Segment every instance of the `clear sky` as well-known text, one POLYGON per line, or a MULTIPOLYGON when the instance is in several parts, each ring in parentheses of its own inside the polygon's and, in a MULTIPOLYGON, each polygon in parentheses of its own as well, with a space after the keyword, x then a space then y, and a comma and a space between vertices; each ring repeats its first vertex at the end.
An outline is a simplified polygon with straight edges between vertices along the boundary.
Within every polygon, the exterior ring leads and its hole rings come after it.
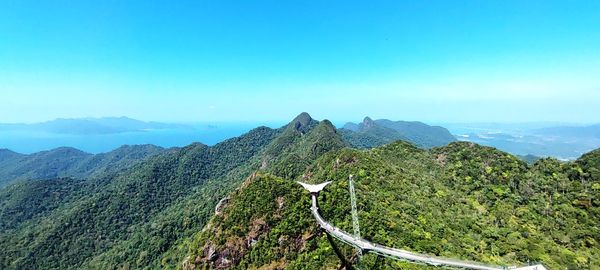
POLYGON ((0 4, 0 122, 31 122, 63 117, 127 116, 144 120, 171 121, 284 121, 305 110, 320 120, 326 118, 336 121, 359 120, 366 115, 376 118, 433 122, 514 122, 535 121, 600 122, 600 1, 503 0, 499 1, 307 1, 118 1, 2 0, 0 4))

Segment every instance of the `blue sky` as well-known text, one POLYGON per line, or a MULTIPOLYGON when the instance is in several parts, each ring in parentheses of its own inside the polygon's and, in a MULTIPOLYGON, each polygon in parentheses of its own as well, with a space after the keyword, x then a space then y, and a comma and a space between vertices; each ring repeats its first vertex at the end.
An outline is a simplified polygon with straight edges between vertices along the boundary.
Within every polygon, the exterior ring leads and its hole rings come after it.
POLYGON ((145 120, 172 121, 286 121, 302 111, 310 112, 315 118, 338 121, 359 120, 366 115, 376 118, 433 122, 523 122, 527 121, 600 122, 600 1, 220 1, 46 1, 6 0, 0 2, 0 122, 33 122, 61 117, 128 116, 145 120))

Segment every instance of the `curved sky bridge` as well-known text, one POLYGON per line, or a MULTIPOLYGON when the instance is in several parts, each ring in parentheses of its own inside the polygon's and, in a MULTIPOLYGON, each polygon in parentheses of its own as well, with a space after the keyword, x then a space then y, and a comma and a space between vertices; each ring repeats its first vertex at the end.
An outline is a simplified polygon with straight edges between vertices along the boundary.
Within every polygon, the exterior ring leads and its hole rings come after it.
POLYGON ((320 227, 328 234, 342 242, 352 246, 358 249, 364 253, 368 252, 394 259, 435 266, 460 268, 465 269, 488 270, 501 270, 505 269, 526 270, 548 270, 542 265, 537 265, 521 267, 511 266, 511 267, 488 265, 476 262, 465 261, 445 258, 417 253, 405 250, 383 246, 366 240, 358 236, 354 236, 334 226, 325 220, 320 214, 318 210, 317 198, 320 191, 331 182, 327 182, 315 185, 297 182, 310 192, 312 201, 311 211, 320 227))

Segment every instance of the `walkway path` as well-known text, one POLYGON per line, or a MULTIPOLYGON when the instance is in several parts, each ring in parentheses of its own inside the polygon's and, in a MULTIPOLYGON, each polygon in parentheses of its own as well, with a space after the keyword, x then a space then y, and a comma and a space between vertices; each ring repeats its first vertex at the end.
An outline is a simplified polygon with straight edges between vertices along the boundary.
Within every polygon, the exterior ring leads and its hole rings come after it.
POLYGON ((319 225, 332 236, 345 243, 360 249, 364 252, 369 252, 396 259, 399 259, 436 266, 446 266, 469 269, 484 270, 501 270, 505 269, 524 270, 547 270, 544 266, 540 265, 521 267, 506 267, 487 265, 479 263, 449 259, 439 257, 416 253, 405 250, 388 247, 373 243, 359 237, 356 237, 334 226, 322 218, 318 210, 317 201, 318 194, 329 182, 324 183, 317 185, 313 185, 297 182, 311 193, 312 203, 311 210, 319 225))

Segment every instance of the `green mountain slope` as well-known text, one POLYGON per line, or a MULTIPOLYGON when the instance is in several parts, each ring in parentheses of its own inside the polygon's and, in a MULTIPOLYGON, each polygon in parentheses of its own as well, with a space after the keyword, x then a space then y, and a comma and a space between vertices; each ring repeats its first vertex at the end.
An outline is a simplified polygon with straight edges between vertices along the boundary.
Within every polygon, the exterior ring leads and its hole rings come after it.
POLYGON ((439 146, 443 146, 456 141, 456 138, 445 128, 438 126, 432 126, 416 121, 408 122, 410 121, 393 121, 385 119, 374 120, 379 125, 398 131, 402 136, 408 138, 408 141, 416 145, 428 148, 439 146))
POLYGON ((287 177, 301 177, 299 168, 330 150, 340 149, 344 144, 329 121, 318 122, 303 114, 282 129, 258 128, 242 136, 228 140, 212 147, 196 144, 153 157, 147 161, 115 174, 104 174, 93 181, 88 181, 70 191, 58 181, 35 181, 39 188, 23 188, 31 186, 10 186, 9 190, 19 190, 25 196, 12 197, 0 192, 0 198, 7 198, 14 203, 6 203, 6 212, 12 212, 15 204, 42 195, 43 203, 57 207, 29 207, 29 211, 36 213, 19 219, 20 225, 6 230, 0 234, 0 268, 16 269, 30 267, 38 269, 59 268, 63 269, 82 268, 102 269, 123 268, 166 268, 178 266, 188 251, 179 249, 185 239, 201 229, 213 214, 217 202, 239 186, 247 176, 259 169, 279 172, 287 177), (67 194, 52 196, 55 190, 66 190, 67 194), (299 161, 291 165, 290 160, 299 161))
POLYGON ((445 128, 437 126, 430 126, 420 122, 394 121, 383 119, 376 120, 366 117, 360 124, 351 123, 347 123, 340 131, 346 141, 355 148, 372 148, 393 142, 398 140, 402 140, 410 142, 421 147, 428 148, 445 145, 456 140, 445 128))
MULTIPOLYGON (((116 175, 109 174, 95 181, 89 181, 75 192, 83 194, 76 199, 57 208, 40 219, 27 221, 16 231, 6 231, 0 234, 2 268, 20 269, 25 268, 46 269, 59 268, 63 269, 91 267, 88 263, 94 258, 132 239, 147 226, 160 228, 164 225, 151 223, 168 208, 184 198, 198 194, 210 196, 220 192, 218 183, 202 191, 197 190, 206 182, 224 178, 241 166, 258 152, 272 139, 277 131, 267 128, 258 128, 240 137, 228 140, 213 147, 198 144, 194 144, 176 151, 157 156, 116 175)), ((154 242, 147 244, 158 252, 164 252, 178 238, 178 234, 187 228, 198 229, 203 225, 203 220, 212 214, 212 203, 219 198, 210 198, 211 200, 197 201, 197 205, 210 204, 193 213, 189 213, 187 223, 181 222, 174 228, 166 227, 166 232, 154 242)), ((137 251, 132 262, 139 261, 142 266, 156 259, 157 253, 141 259, 137 251)), ((100 262, 115 265, 122 261, 123 257, 111 257, 109 262, 100 262)), ((45 194, 31 194, 32 197, 45 194)), ((180 220, 167 220, 175 222, 180 220)))
POLYGON ((533 164, 538 161, 538 160, 542 158, 534 155, 529 154, 527 155, 517 155, 517 157, 529 164, 533 164))
POLYGON ((59 177, 66 171, 75 166, 80 162, 92 155, 70 147, 61 147, 52 150, 39 152, 29 155, 14 155, 10 158, 6 158, 0 162, 0 186, 16 180, 31 179, 47 179, 59 177))
POLYGON ((346 145, 330 121, 326 120, 319 122, 313 120, 305 113, 303 113, 286 126, 279 137, 274 140, 274 142, 266 147, 265 152, 262 169, 287 178, 292 179, 296 178, 302 174, 307 166, 324 153, 345 147, 346 145))
MULTIPOLYGON (((598 164, 594 162, 598 157, 593 152, 574 163, 561 163, 553 159, 543 159, 530 166, 513 156, 495 149, 467 143, 453 143, 448 146, 425 151, 403 142, 393 144, 367 151, 345 149, 325 155, 315 161, 303 174, 309 176, 305 180, 314 182, 335 181, 320 194, 320 207, 324 217, 340 228, 351 232, 350 207, 347 180, 349 174, 355 175, 362 237, 377 243, 434 255, 486 262, 499 265, 518 265, 535 261, 542 262, 551 269, 593 269, 600 264, 599 257, 600 179, 591 177, 598 164)), ((294 182, 274 175, 261 173, 248 180, 231 198, 219 215, 215 216, 205 230, 196 234, 191 241, 188 258, 180 266, 185 269, 222 268, 241 269, 330 269, 339 264, 325 237, 320 234, 309 211, 309 196, 294 182)), ((385 259, 382 269, 429 269, 429 267, 385 259)), ((376 258, 367 254, 362 262, 364 267, 370 269, 376 258)), ((354 251, 345 245, 338 243, 348 258, 354 258, 354 251)))
POLYGON ((367 116, 360 124, 347 123, 340 131, 345 141, 346 141, 352 146, 358 148, 371 148, 394 142, 392 141, 403 140, 408 141, 408 138, 403 136, 395 130, 377 124, 367 116))
POLYGON ((43 151, 28 155, 18 154, 8 150, 0 150, 0 187, 4 186, 18 180, 41 179, 50 179, 62 177, 85 178, 95 177, 107 173, 113 173, 130 167, 143 161, 148 158, 166 151, 163 148, 152 145, 125 145, 110 152, 93 155, 70 147, 62 147, 47 151, 43 151))
POLYGON ((600 179, 600 149, 598 149, 585 154, 575 162, 584 169, 586 173, 584 177, 586 180, 591 181, 600 179))
MULTIPOLYGON (((276 131, 276 136, 257 154, 238 169, 234 170, 223 179, 207 182, 198 191, 187 197, 183 198, 157 215, 152 224, 168 224, 163 227, 159 226, 146 226, 143 232, 137 233, 133 241, 127 241, 93 259, 90 264, 97 268, 111 268, 117 265, 122 266, 126 264, 135 268, 152 267, 169 268, 178 266, 187 254, 188 237, 203 227, 186 225, 186 231, 177 236, 169 249, 157 251, 156 244, 156 239, 164 238, 164 233, 173 234, 172 228, 182 224, 187 224, 201 213, 204 219, 202 225, 213 215, 218 200, 223 198, 239 186, 247 176, 259 169, 266 171, 278 171, 284 167, 288 170, 280 170, 283 174, 293 177, 301 177, 295 174, 297 165, 289 166, 284 166, 286 160, 295 160, 300 161, 321 155, 332 149, 339 149, 341 141, 329 121, 318 122, 314 120, 304 112, 287 125, 276 131), (158 254, 163 255, 144 261, 139 258, 140 252, 148 257, 158 254), (298 152, 299 149, 313 149, 310 151, 304 151, 298 152), (120 260, 115 260, 116 256, 120 260)), ((221 202, 226 202, 228 198, 224 198, 221 202)))
POLYGON ((0 163, 5 161, 7 160, 11 160, 22 157, 23 155, 12 151, 7 149, 0 149, 0 163))
POLYGON ((64 178, 62 179, 41 180, 29 181, 22 181, 8 187, 0 192, 0 232, 8 232, 20 227, 22 223, 31 220, 35 220, 61 206, 82 196, 84 181, 64 178))
MULTIPOLYGON (((309 212, 309 196, 294 180, 316 183, 328 180, 334 181, 320 195, 320 206, 324 217, 340 228, 351 232, 350 207, 347 179, 349 174, 355 175, 361 231, 364 238, 385 245, 446 257, 481 261, 501 265, 523 264, 529 261, 541 261, 552 269, 592 269, 599 265, 600 217, 600 151, 593 151, 570 163, 562 163, 554 159, 540 159, 531 166, 513 156, 495 149, 462 142, 426 150, 405 142, 397 142, 369 150, 352 149, 328 120, 316 121, 304 112, 286 126, 276 129, 261 127, 211 147, 199 143, 162 152, 129 167, 112 171, 114 160, 137 160, 147 154, 136 156, 125 149, 96 159, 88 154, 78 166, 69 165, 67 171, 91 175, 84 181, 67 178, 21 181, 0 190, 0 269, 225 269, 336 269, 339 262, 309 212)), ((385 259, 380 269, 429 269, 425 266, 385 259)), ((0 150, 0 162, 24 156, 0 150)), ((338 243, 348 258, 356 260, 355 250, 338 243)), ((374 256, 366 255, 361 262, 369 270, 375 262, 374 256)), ((392 129, 379 126, 376 135, 392 129)))
POLYGON ((157 146, 147 144, 145 145, 124 145, 110 152, 97 154, 88 157, 64 172, 64 176, 67 176, 77 178, 86 178, 99 176, 106 173, 116 172, 133 166, 134 165, 143 161, 148 158, 170 150, 157 146))

